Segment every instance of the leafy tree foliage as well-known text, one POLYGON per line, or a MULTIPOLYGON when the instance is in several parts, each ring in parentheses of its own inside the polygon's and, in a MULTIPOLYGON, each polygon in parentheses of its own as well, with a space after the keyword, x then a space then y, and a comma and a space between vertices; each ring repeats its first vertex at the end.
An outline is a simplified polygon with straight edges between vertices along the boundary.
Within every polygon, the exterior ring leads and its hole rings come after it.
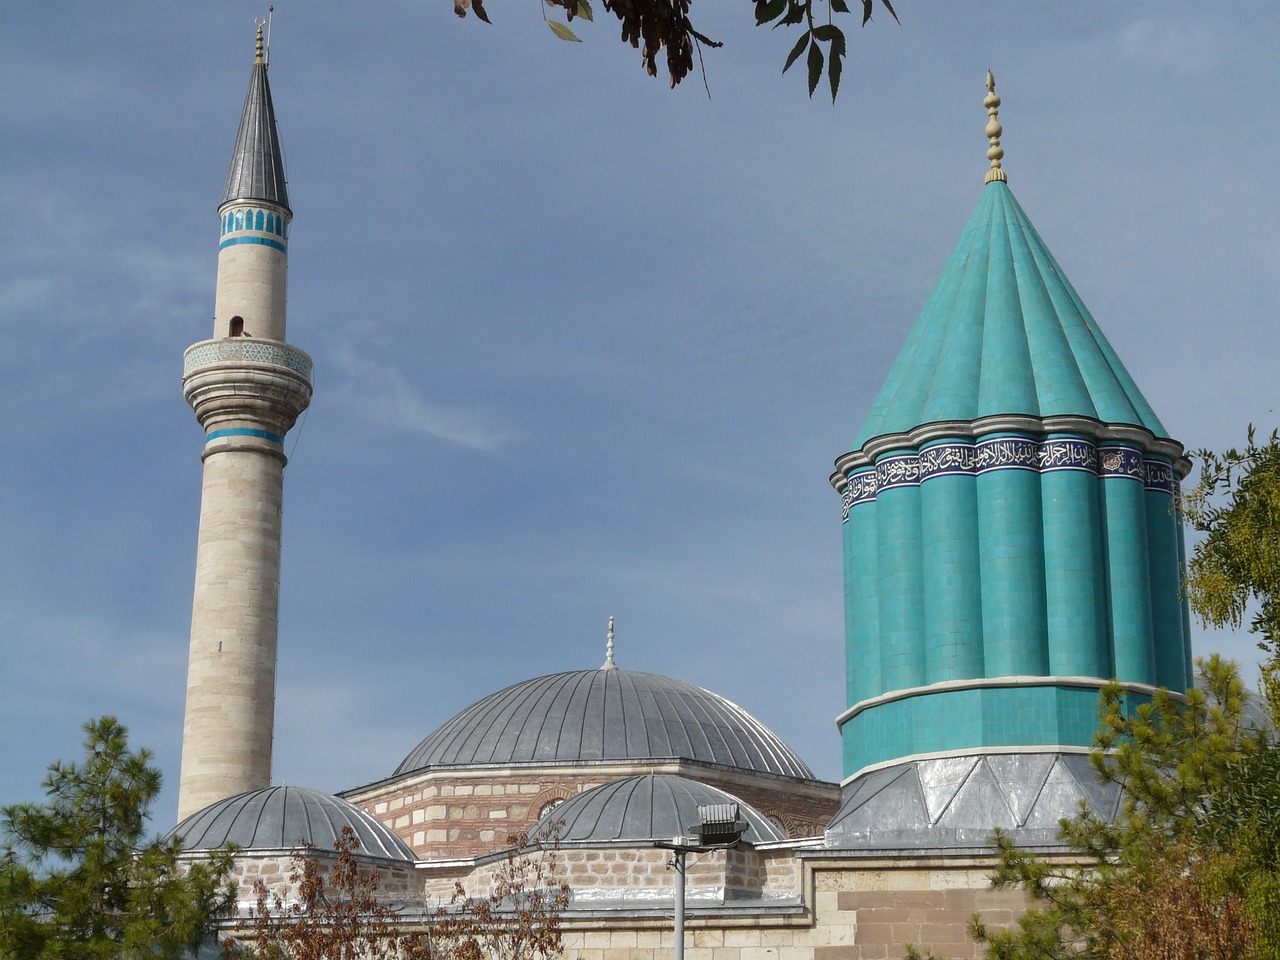
MULTIPOLYGON (((640 50, 644 68, 650 76, 658 76, 657 57, 663 54, 671 86, 676 87, 693 69, 693 56, 696 51, 701 63, 701 48, 723 46, 695 29, 690 18, 691 0, 600 0, 605 11, 615 14, 621 25, 621 40, 640 50)), ((833 102, 837 96, 847 47, 845 35, 834 16, 851 14, 849 0, 754 0, 756 25, 800 27, 802 32, 783 65, 784 74, 804 54, 806 63, 810 98, 819 84, 825 67, 833 102)), ((594 13, 590 0, 541 0, 547 6, 563 9, 565 23, 544 16, 551 30, 562 40, 580 40, 568 25, 576 18, 593 21, 594 13)), ((483 0, 454 0, 455 13, 464 18, 470 9, 484 22, 490 22, 483 0)), ((876 0, 853 0, 860 9, 863 27, 872 17, 876 0)), ((883 8, 898 21, 891 0, 879 0, 883 8)))
POLYGON ((1203 622, 1216 627, 1240 627, 1249 609, 1256 609, 1250 627, 1265 654, 1261 677, 1273 724, 1280 728, 1280 601, 1280 441, 1275 431, 1264 445, 1257 444, 1253 427, 1249 427, 1246 449, 1218 455, 1206 450, 1196 454, 1202 465, 1199 483, 1184 499, 1184 511, 1195 530, 1205 534, 1190 560, 1187 587, 1192 606, 1203 622))
POLYGON ((469 897, 460 884, 447 904, 403 903, 396 905, 381 897, 379 872, 359 862, 360 841, 350 827, 344 827, 335 845, 336 856, 327 871, 322 860, 295 850, 289 880, 296 894, 288 899, 259 880, 255 884, 256 906, 223 946, 232 960, 387 960, 392 957, 412 960, 547 960, 561 953, 561 915, 569 900, 568 885, 553 880, 554 860, 537 845, 514 839, 494 878, 488 895, 469 897))
POLYGON ((213 921, 228 909, 234 893, 226 879, 231 866, 229 854, 180 866, 180 841, 144 838, 150 806, 161 788, 161 776, 147 750, 130 751, 125 727, 111 716, 86 723, 85 756, 82 764, 53 763, 43 785, 49 800, 44 805, 22 804, 4 807, 0 853, 0 943, 5 957, 71 960, 144 956, 158 960, 187 956, 211 932, 213 921))
POLYGON ((335 845, 337 856, 327 874, 321 861, 295 850, 289 880, 296 891, 296 898, 288 901, 278 892, 272 892, 260 878, 254 885, 256 905, 247 921, 239 925, 238 934, 224 941, 224 949, 230 957, 292 958, 296 960, 355 960, 360 957, 375 960, 397 956, 412 942, 402 944, 396 926, 397 911, 379 900, 380 877, 376 870, 361 870, 357 856, 361 841, 350 827, 345 825, 335 845))
POLYGON ((551 960, 562 952, 561 915, 569 903, 570 888, 567 883, 555 879, 554 845, 559 831, 556 827, 542 840, 531 842, 524 838, 514 838, 486 895, 468 896, 461 884, 457 885, 450 905, 439 908, 435 935, 437 944, 447 945, 442 955, 457 960, 551 960))

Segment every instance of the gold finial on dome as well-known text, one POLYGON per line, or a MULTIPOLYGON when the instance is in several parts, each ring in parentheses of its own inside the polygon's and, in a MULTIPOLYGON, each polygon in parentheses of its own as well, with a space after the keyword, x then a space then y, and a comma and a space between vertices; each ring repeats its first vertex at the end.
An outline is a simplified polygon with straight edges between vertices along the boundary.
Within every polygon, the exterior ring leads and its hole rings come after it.
POLYGON ((614 658, 614 617, 610 616, 608 620, 606 659, 600 670, 616 670, 617 668, 614 658))
POLYGON ((990 143, 986 156, 991 162, 991 169, 986 173, 985 183, 996 181, 1007 182, 1007 177, 1001 166, 1001 161, 1005 153, 999 143, 1003 129, 997 118, 1001 99, 995 92, 995 83, 993 74, 988 70, 986 80, 988 92, 982 104, 987 108, 989 118, 985 131, 990 143))
POLYGON ((260 17, 255 20, 257 30, 256 43, 256 50, 255 63, 264 63, 264 43, 263 28, 267 21, 260 17))

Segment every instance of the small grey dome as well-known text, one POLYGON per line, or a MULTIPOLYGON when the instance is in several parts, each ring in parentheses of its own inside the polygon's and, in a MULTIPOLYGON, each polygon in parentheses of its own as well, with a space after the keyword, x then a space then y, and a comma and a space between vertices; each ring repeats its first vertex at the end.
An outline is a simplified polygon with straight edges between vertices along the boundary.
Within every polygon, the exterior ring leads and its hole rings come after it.
POLYGON ((739 803, 739 817, 750 824, 742 840, 751 844, 787 839, 780 829, 754 807, 718 788, 682 777, 666 775, 647 775, 618 780, 587 790, 555 806, 529 832, 531 838, 553 832, 560 843, 668 840, 689 835, 699 822, 698 809, 700 805, 734 802, 739 803))
POLYGON ((186 850, 212 850, 234 843, 243 850, 310 848, 332 850, 345 825, 351 827, 360 841, 359 852, 364 855, 389 859, 413 861, 415 857, 411 849, 385 825, 347 801, 319 791, 292 786, 276 786, 240 794, 215 802, 181 821, 168 835, 180 837, 186 850))
POLYGON ((521 682, 495 693, 466 708, 417 745, 394 772, 397 777, 427 767, 542 762, 546 763, 606 760, 687 759, 807 780, 815 779, 810 769, 776 734, 737 705, 713 693, 679 680, 654 674, 616 669, 609 668, 561 673, 521 682))

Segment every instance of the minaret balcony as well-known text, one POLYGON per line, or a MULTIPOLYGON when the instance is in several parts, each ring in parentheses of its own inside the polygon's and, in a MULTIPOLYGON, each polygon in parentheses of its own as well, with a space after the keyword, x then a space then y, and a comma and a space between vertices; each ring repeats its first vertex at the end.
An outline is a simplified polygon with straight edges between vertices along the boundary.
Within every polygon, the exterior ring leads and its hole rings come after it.
POLYGON ((240 336, 199 342, 185 350, 182 379, 184 394, 206 432, 239 428, 259 429, 282 438, 309 404, 312 393, 311 376, 313 364, 309 355, 284 342, 240 336))
POLYGON ((245 337, 227 337, 195 343, 185 351, 183 361, 183 378, 187 377, 202 367, 223 363, 252 363, 288 368, 310 382, 313 365, 311 357, 303 351, 283 342, 245 337))

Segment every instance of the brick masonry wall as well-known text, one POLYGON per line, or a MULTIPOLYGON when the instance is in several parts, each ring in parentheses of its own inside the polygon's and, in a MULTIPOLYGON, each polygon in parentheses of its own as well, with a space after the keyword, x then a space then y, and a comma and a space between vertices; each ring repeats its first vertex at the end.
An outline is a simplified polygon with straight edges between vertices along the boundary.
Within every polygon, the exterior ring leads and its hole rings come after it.
POLYGON ((682 775, 721 788, 749 803, 782 825, 790 837, 817 836, 836 811, 839 803, 839 788, 835 784, 800 782, 691 764, 627 764, 530 768, 478 768, 434 771, 407 777, 348 796, 350 801, 378 818, 404 840, 420 859, 448 859, 478 857, 506 847, 508 838, 525 832, 548 806, 603 783, 638 774, 657 773, 682 775))

